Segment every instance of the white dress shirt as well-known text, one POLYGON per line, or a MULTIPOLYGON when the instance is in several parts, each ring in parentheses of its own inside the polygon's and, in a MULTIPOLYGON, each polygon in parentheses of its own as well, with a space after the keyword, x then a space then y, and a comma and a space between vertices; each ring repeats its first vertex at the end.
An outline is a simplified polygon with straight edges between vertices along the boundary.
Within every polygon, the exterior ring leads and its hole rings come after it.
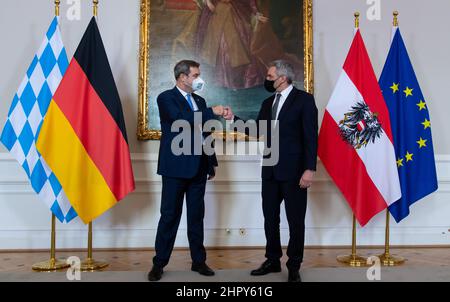
MULTIPOLYGON (((281 95, 277 110, 276 118, 278 121, 279 114, 287 98, 293 89, 293 85, 292 84, 290 85, 280 93, 281 92, 277 92, 277 94, 281 94, 281 95)), ((274 106, 275 102, 275 100, 273 104, 274 106)))
MULTIPOLYGON (((193 96, 194 95, 190 94, 191 98, 191 100, 193 107, 193 111, 199 111, 199 109, 197 105, 196 101, 193 96)), ((177 86, 176 86, 177 88, 186 100, 186 101, 189 105, 188 99, 187 101, 187 96, 189 93, 181 89, 177 86)), ((201 136, 201 140, 203 145, 205 144, 205 140, 202 133, 202 125, 199 125, 199 132, 201 136)))
MULTIPOLYGON (((194 98, 192 94, 190 94, 191 98, 191 100, 193 107, 194 111, 198 111, 199 109, 194 98)), ((184 91, 184 90, 181 89, 177 86, 176 85, 177 88, 186 100, 186 101, 189 105, 187 98, 187 96, 189 93, 184 91)))

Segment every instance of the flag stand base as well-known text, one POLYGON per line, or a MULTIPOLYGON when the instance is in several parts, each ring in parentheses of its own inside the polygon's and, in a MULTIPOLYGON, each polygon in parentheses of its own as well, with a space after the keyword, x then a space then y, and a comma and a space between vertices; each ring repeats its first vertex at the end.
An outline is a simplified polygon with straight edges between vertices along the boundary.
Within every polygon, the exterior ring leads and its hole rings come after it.
POLYGON ((80 269, 84 272, 91 272, 101 270, 105 268, 109 265, 107 262, 103 261, 98 261, 89 258, 83 261, 82 261, 80 269))
POLYGON ((51 272, 67 268, 71 267, 69 266, 64 259, 55 259, 53 258, 49 260, 37 263, 32 266, 32 270, 34 271, 45 272, 51 272))
POLYGON ((346 264, 352 267, 363 267, 367 266, 367 259, 364 257, 356 255, 343 255, 337 257, 337 261, 341 263, 346 264))
POLYGON ((401 265, 405 263, 405 259, 403 257, 399 257, 384 253, 383 254, 378 256, 382 265, 385 266, 397 266, 401 265))

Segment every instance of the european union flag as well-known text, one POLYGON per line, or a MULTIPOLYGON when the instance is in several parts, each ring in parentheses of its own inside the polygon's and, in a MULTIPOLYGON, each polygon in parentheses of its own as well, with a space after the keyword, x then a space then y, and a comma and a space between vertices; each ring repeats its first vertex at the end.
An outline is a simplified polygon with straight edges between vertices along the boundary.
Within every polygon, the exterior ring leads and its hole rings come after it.
POLYGON ((395 33, 387 59, 379 83, 383 93, 385 101, 389 110, 393 135, 402 194, 402 198, 389 207, 390 212, 398 223, 411 213, 409 208, 412 204, 438 189, 432 138, 430 117, 426 101, 422 93, 406 48, 399 29, 396 28, 395 33))

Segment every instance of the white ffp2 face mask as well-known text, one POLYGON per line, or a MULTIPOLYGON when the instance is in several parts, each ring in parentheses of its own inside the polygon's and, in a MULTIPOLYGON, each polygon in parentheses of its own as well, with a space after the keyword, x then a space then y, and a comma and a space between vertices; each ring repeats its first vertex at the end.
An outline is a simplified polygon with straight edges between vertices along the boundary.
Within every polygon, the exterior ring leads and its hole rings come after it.
POLYGON ((204 80, 199 77, 195 79, 194 80, 192 84, 192 87, 193 91, 202 91, 204 88, 205 84, 206 84, 204 80))

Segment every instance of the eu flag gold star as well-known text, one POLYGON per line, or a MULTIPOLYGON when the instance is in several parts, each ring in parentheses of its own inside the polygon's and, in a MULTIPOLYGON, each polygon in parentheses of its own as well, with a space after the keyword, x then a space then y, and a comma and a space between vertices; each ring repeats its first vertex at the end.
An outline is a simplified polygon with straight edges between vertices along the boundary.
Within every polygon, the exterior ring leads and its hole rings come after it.
POLYGON ((426 110, 426 103, 422 100, 421 99, 420 103, 416 104, 419 108, 419 111, 424 110, 426 110))
POLYGON ((419 147, 420 149, 427 146, 426 145, 427 140, 424 140, 421 136, 419 141, 416 142, 419 144, 419 147))
POLYGON ((397 163, 398 168, 401 167, 405 166, 403 164, 404 159, 399 159, 398 158, 397 163))
POLYGON ((413 91, 414 90, 408 87, 403 91, 405 93, 406 97, 414 95, 412 93, 413 91))
POLYGON ((407 154, 405 156, 407 162, 412 161, 413 161, 413 156, 414 154, 408 152, 410 151, 407 151, 407 154))
POLYGON ((399 91, 399 83, 393 83, 393 84, 390 88, 392 89, 393 93, 397 93, 395 92, 399 91))
POLYGON ((431 122, 429 120, 425 119, 425 121, 421 124, 424 126, 424 130, 431 127, 431 122))

